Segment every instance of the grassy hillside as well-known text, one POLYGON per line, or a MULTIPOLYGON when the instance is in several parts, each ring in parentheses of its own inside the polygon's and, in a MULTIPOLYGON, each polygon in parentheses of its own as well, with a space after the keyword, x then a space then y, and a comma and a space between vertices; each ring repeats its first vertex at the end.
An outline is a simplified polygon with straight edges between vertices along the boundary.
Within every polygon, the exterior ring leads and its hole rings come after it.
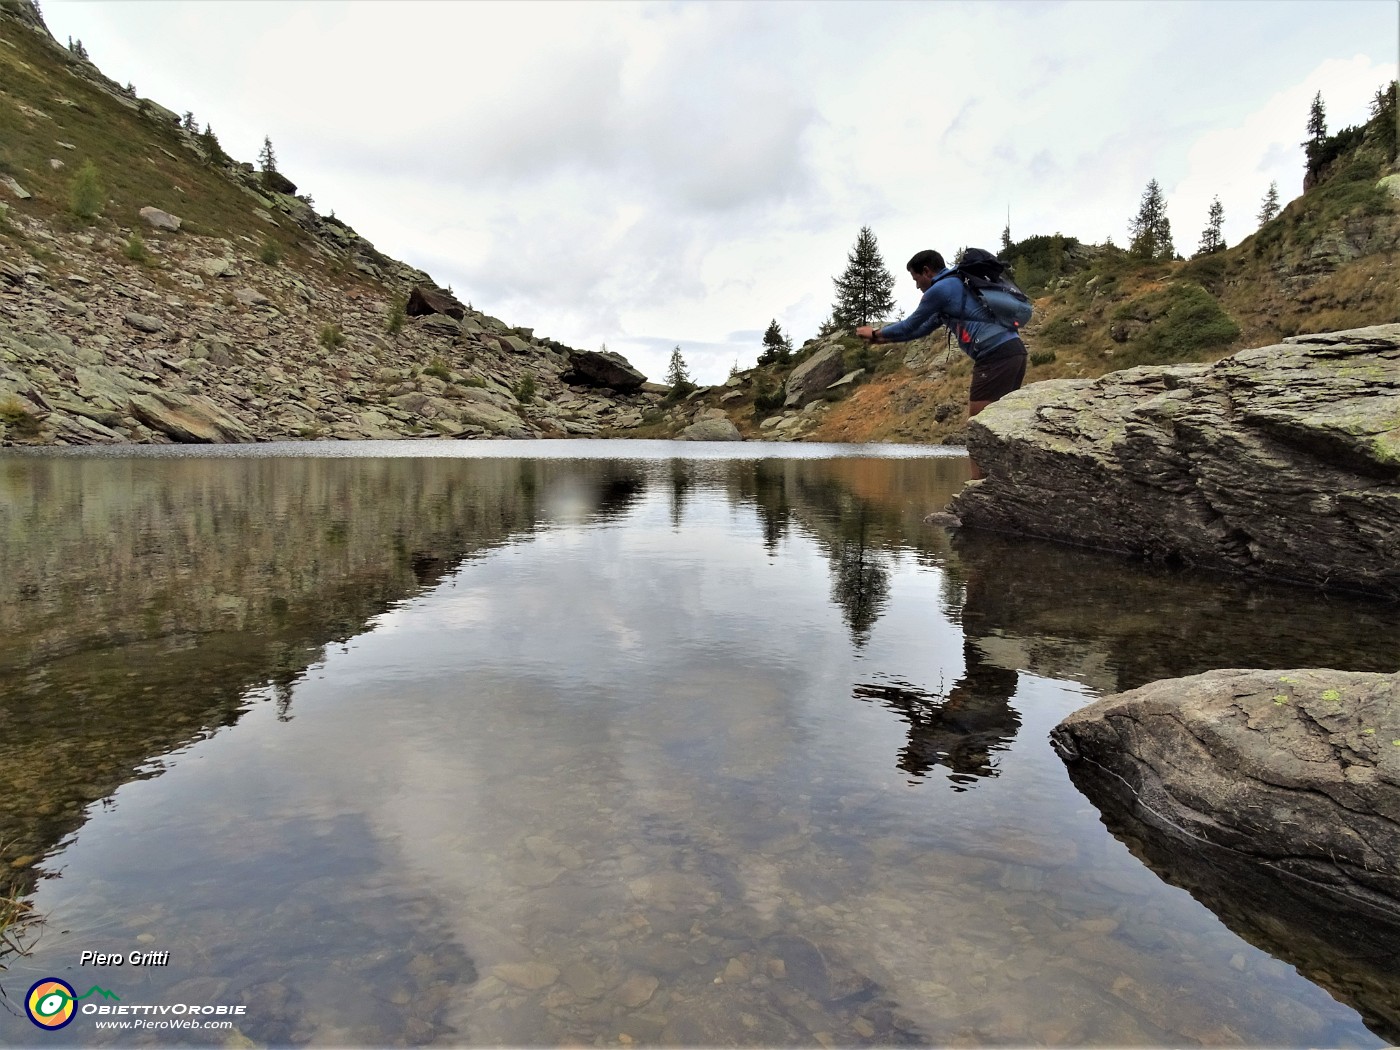
MULTIPOLYGON (((181 217, 184 235, 218 237, 257 246, 259 252, 292 268, 306 268, 355 286, 365 283, 349 257, 338 256, 313 230, 305 200, 272 191, 218 148, 217 139, 183 129, 179 116, 153 101, 140 98, 104 77, 93 64, 58 45, 41 28, 28 29, 18 21, 0 19, 0 179, 10 177, 32 196, 22 200, 0 192, 10 209, 44 221, 56 233, 106 234, 124 246, 133 234, 154 241, 151 229, 138 215, 142 207, 155 207, 181 217), (86 217, 75 208, 75 182, 88 163, 97 178, 95 206, 86 217)), ((0 243, 44 263, 57 261, 47 241, 13 222, 0 223, 0 243)), ((12 17, 23 10, 16 0, 0 2, 12 17)), ((132 261, 123 255, 112 260, 117 265, 132 261)), ((160 267, 147 268, 160 282, 160 267)))

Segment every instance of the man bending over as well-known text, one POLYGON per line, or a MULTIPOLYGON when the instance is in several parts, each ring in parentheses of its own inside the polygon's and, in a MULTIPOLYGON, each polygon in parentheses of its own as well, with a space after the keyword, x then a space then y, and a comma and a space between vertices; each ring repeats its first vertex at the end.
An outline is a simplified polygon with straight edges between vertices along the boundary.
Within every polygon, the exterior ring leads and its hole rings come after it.
MULTIPOLYGON (((974 362, 969 399, 969 418, 974 417, 990 404, 1020 387, 1024 380, 1027 364, 1027 351, 1016 330, 996 321, 990 311, 956 278, 939 280, 950 272, 941 255, 934 250, 923 250, 913 256, 906 265, 916 286, 923 294, 916 310, 903 320, 880 328, 861 326, 855 330, 857 335, 874 343, 907 341, 922 338, 944 324, 956 335, 961 348, 974 362)), ((985 476, 975 461, 970 460, 972 479, 980 479, 985 476)))

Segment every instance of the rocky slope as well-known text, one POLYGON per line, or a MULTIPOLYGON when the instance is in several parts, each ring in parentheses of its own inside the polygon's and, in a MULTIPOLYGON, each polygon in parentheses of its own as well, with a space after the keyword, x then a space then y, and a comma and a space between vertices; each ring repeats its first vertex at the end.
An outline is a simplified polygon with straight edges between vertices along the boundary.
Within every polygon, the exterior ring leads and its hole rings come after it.
POLYGON ((320 437, 352 438, 592 435, 638 423, 660 394, 623 361, 604 374, 589 366, 598 355, 577 350, 471 309, 421 271, 386 257, 342 220, 320 215, 284 174, 258 172, 225 156, 212 133, 198 133, 175 113, 108 80, 88 60, 51 40, 31 3, 7 0, 0 7, 0 441, 10 444, 78 444, 135 441, 242 441, 320 437), (80 174, 91 163, 98 191, 81 200, 80 174))
POLYGON ((1386 325, 1319 336, 1300 337, 1204 365, 1142 366, 1091 380, 1061 380, 1024 388, 987 409, 969 427, 969 450, 989 476, 966 486, 951 507, 966 525, 1027 534, 1203 567, 1255 573, 1400 597, 1400 325, 1386 325))

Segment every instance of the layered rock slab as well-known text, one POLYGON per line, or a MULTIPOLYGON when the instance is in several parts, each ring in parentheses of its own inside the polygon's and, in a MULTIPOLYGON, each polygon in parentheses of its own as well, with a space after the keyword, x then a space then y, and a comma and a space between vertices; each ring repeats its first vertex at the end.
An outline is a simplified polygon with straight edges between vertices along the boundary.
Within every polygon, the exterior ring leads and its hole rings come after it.
POLYGON ((1016 532, 1147 557, 1400 597, 1400 324, 1291 338, 1279 344, 1248 350, 1208 365, 1141 366, 1090 380, 1057 380, 1033 384, 999 401, 970 422, 967 447, 988 477, 965 487, 949 508, 968 526, 1016 532))
POLYGON ((1170 834, 1223 847, 1279 874, 1300 879, 1400 920, 1400 674, 1314 670, 1223 670, 1156 682, 1097 701, 1063 719, 1050 736, 1060 756, 1097 786, 1093 790, 1130 799, 1146 821, 1170 834))

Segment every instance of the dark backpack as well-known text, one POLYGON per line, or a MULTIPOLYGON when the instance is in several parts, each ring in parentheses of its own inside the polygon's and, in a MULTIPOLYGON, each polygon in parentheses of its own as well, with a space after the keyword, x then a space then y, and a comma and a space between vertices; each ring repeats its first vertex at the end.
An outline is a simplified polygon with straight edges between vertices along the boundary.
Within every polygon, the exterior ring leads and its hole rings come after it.
POLYGON ((1019 334, 1021 327, 1031 319, 1033 308, 1029 297, 1006 276, 1007 265, 990 252, 976 248, 966 248, 963 253, 961 261, 942 276, 956 276, 967 290, 991 313, 996 323, 1019 334))

